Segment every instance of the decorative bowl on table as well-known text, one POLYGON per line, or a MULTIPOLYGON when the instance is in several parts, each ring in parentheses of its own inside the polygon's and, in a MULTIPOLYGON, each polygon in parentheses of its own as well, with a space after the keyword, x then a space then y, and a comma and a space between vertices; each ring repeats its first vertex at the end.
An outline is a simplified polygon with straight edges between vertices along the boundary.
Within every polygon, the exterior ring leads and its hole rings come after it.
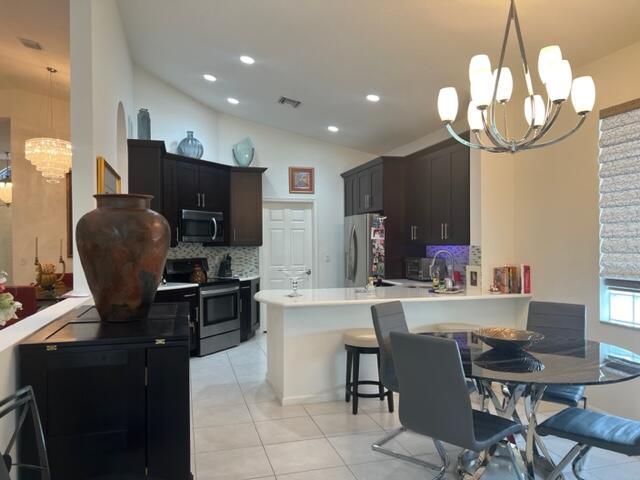
POLYGON ((541 341, 544 337, 541 333, 530 331, 513 329, 502 327, 489 327, 487 328, 481 328, 477 330, 476 334, 483 342, 492 347, 501 350, 521 350, 537 342, 541 341))
POLYGON ((493 348, 478 355, 472 362, 483 369, 494 371, 512 373, 532 373, 544 370, 544 364, 531 354, 523 350, 504 350, 493 348))

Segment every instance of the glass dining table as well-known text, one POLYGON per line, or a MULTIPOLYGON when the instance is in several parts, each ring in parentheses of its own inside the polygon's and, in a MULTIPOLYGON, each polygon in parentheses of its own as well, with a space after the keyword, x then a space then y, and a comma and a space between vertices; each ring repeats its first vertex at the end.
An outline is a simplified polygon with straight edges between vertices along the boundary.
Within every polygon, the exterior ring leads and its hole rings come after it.
POLYGON ((555 464, 543 441, 536 433, 538 408, 546 389, 552 385, 582 385, 589 386, 604 385, 628 381, 640 376, 640 356, 626 349, 597 341, 548 336, 523 350, 498 350, 487 345, 473 332, 449 332, 429 334, 454 339, 458 345, 466 377, 476 380, 483 395, 483 407, 485 399, 490 399, 498 414, 523 424, 516 407, 522 400, 527 418, 526 433, 526 446, 521 455, 524 465, 520 466, 522 477, 528 480, 534 480, 536 470, 543 478, 555 468, 555 464), (494 388, 494 384, 502 384, 502 395, 497 394, 494 388))

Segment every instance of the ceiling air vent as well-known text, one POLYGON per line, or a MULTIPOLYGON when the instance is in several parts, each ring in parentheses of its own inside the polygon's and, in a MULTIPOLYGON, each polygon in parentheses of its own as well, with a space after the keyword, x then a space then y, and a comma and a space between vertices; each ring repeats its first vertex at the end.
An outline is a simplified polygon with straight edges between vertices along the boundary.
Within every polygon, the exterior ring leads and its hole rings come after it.
POLYGON ((34 40, 25 38, 18 37, 19 40, 25 47, 36 50, 43 50, 42 45, 38 42, 34 40))
POLYGON ((301 105, 301 101, 296 100, 286 97, 283 96, 279 98, 278 103, 283 105, 287 105, 293 108, 297 108, 301 105))

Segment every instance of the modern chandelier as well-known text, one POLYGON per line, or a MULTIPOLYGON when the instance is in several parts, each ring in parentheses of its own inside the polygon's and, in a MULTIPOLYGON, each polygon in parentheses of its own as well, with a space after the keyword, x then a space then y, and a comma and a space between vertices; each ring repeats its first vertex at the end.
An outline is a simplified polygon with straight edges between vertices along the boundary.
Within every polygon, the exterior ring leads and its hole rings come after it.
POLYGON ((538 72, 541 80, 546 89, 546 100, 534 91, 516 7, 515 0, 510 0, 510 8, 503 40, 498 68, 492 72, 490 58, 483 54, 472 57, 469 66, 469 74, 471 97, 467 111, 467 118, 470 129, 477 143, 469 142, 458 135, 450 125, 456 118, 458 110, 458 97, 455 87, 441 88, 438 97, 438 111, 441 119, 450 135, 459 142, 469 147, 497 153, 512 152, 544 147, 565 139, 581 127, 595 103, 595 87, 592 77, 584 76, 572 79, 572 71, 569 61, 562 58, 560 47, 556 45, 548 46, 541 49, 538 60, 538 72), (524 98, 524 113, 528 128, 522 137, 518 139, 510 137, 499 130, 496 124, 496 111, 498 106, 502 106, 506 126, 506 104, 510 101, 513 90, 513 78, 509 68, 503 66, 508 39, 512 22, 515 27, 528 95, 524 98), (570 96, 573 107, 579 118, 576 127, 552 140, 544 138, 557 119, 564 104, 570 96), (482 137, 483 132, 490 144, 483 144, 482 137))
POLYGON ((42 174, 48 183, 58 183, 71 168, 72 152, 71 142, 64 140, 55 137, 53 95, 52 86, 53 88, 52 78, 53 74, 58 72, 55 68, 47 67, 49 74, 49 103, 48 103, 50 127, 52 137, 31 138, 25 141, 25 156, 42 174))

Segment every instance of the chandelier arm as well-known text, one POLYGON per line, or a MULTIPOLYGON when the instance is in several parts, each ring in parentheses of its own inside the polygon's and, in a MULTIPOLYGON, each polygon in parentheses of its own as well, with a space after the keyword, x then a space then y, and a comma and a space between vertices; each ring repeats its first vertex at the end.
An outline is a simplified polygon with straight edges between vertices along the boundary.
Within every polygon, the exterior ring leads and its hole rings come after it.
POLYGON ((515 0, 511 0, 511 17, 513 20, 518 40, 519 48, 522 61, 528 93, 531 97, 534 95, 530 72, 527 59, 526 54, 523 37, 520 25, 516 7, 515 0))
POLYGON ((457 134, 448 121, 445 125, 445 127, 450 135, 456 140, 466 146, 470 148, 478 149, 497 153, 505 150, 498 149, 493 147, 487 147, 479 143, 478 144, 472 143, 464 139, 457 134))
MULTIPOLYGON (((511 148, 513 141, 505 137, 500 131, 495 120, 495 108, 497 104, 493 103, 490 111, 491 119, 489 125, 494 137, 498 140, 499 143, 506 148, 511 148)), ((506 108, 505 110, 505 116, 506 114, 506 108)))
POLYGON ((501 148, 485 146, 482 142, 480 134, 480 130, 474 130, 473 132, 476 138, 477 142, 482 148, 482 150, 488 151, 494 153, 502 153, 507 151, 501 148))
POLYGON ((577 131, 584 123, 586 119, 587 115, 585 114, 581 114, 580 113, 581 117, 576 126, 569 131, 562 135, 552 140, 546 142, 534 144, 530 146, 524 147, 527 149, 531 149, 540 148, 552 145, 561 141, 568 137, 577 131))
MULTIPOLYGON (((494 145, 498 148, 505 149, 509 149, 509 144, 501 140, 499 132, 494 132, 494 131, 487 122, 483 113, 481 116, 484 131, 490 141, 494 145)), ((490 115, 490 112, 487 113, 490 115)))
POLYGON ((562 107, 562 104, 555 104, 554 102, 552 109, 552 113, 550 117, 540 129, 536 133, 531 139, 527 141, 522 143, 519 147, 527 147, 541 139, 551 128, 554 124, 558 117, 562 107))

